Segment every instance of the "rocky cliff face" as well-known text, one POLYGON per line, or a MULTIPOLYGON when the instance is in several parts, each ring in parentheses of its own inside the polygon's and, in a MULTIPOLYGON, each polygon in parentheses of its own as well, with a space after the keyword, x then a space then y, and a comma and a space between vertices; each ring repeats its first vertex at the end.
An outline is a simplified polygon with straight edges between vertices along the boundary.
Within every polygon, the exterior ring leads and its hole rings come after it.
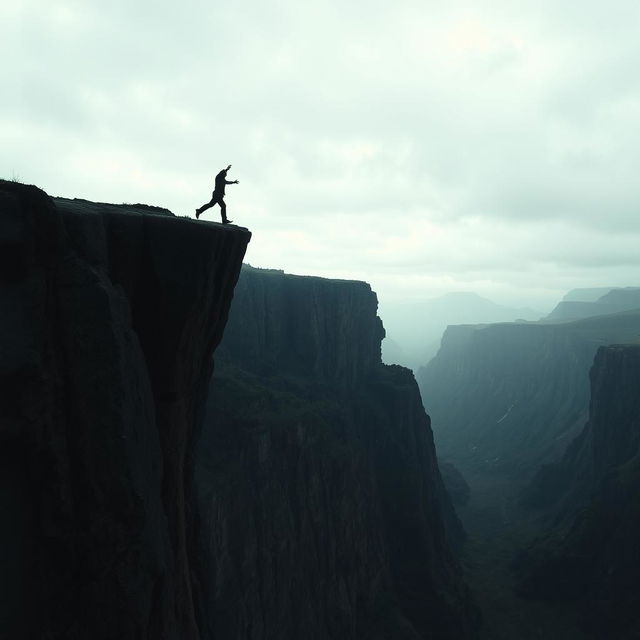
POLYGON ((175 218, 169 212, 151 207, 106 205, 52 198, 34 187, 2 182, 0 186, 0 326, 0 439, 1 499, 0 544, 2 551, 0 638, 81 640, 198 639, 192 591, 193 559, 187 542, 195 525, 191 458, 211 372, 213 351, 221 338, 235 284, 250 234, 245 230, 175 218))
POLYGON ((439 476, 428 418, 424 412, 414 378, 409 370, 380 363, 380 342, 384 334, 376 312, 376 297, 365 283, 297 277, 277 272, 244 268, 238 285, 227 331, 218 353, 199 461, 200 509, 207 521, 201 529, 212 533, 200 541, 203 559, 200 608, 204 615, 207 638, 254 639, 368 639, 469 638, 474 636, 475 615, 446 538, 444 516, 449 513, 451 533, 459 527, 439 476))
POLYGON ((384 335, 382 324, 376 313, 377 301, 367 283, 325 279, 314 277, 291 277, 278 270, 256 270, 246 266, 237 286, 237 302, 222 345, 222 353, 240 367, 267 376, 283 372, 291 376, 311 378, 320 383, 333 383, 345 387, 350 386, 368 375, 380 362, 380 345, 384 335))
POLYGON ((640 636, 640 562, 638 543, 640 536, 640 507, 638 500, 640 489, 640 345, 602 347, 597 353, 591 373, 591 398, 589 419, 583 431, 554 470, 554 475, 564 480, 555 488, 560 497, 545 493, 547 507, 555 506, 554 525, 549 534, 532 544, 519 560, 520 590, 525 596, 538 599, 570 601, 583 608, 593 637, 632 639, 640 636))
POLYGON ((530 477, 543 464, 558 459, 586 421, 589 399, 589 371, 596 349, 604 344, 637 340, 640 312, 633 311, 614 315, 591 318, 563 324, 512 323, 483 326, 477 325, 448 327, 437 357, 418 373, 418 378, 425 406, 432 418, 439 455, 450 458, 464 467, 490 467, 523 479, 530 477))

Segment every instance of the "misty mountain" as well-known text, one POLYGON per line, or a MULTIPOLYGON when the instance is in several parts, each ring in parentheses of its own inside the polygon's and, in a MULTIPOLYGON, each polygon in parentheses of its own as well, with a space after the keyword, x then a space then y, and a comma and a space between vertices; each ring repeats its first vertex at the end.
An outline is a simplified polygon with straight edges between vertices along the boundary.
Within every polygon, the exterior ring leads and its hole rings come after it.
POLYGON ((490 323, 520 320, 531 321, 538 320, 542 314, 529 308, 513 308, 497 304, 472 292, 454 292, 433 299, 418 302, 388 303, 381 305, 380 313, 387 333, 387 338, 383 343, 383 361, 390 364, 401 364, 416 370, 427 363, 438 351, 443 333, 448 325, 490 323))
POLYGON ((637 497, 640 487, 638 467, 638 347, 619 348, 603 346, 615 343, 640 343, 640 309, 568 322, 512 323, 450 326, 445 333, 439 353, 417 375, 425 407, 430 412, 439 457, 459 468, 470 488, 468 503, 458 503, 458 513, 468 534, 470 558, 468 580, 486 617, 487 638, 505 640, 513 638, 629 639, 639 637, 640 621, 637 616, 639 567, 637 548, 640 525, 637 497), (514 592, 514 560, 518 559, 519 592, 514 592), (589 386, 589 372, 595 359, 589 386))
POLYGON ((594 287, 590 288, 576 288, 569 291, 563 296, 562 301, 571 302, 575 301, 578 302, 594 302, 601 297, 610 291, 613 287, 594 287))
POLYGON ((627 287, 602 290, 603 289, 582 289, 569 292, 544 320, 553 322, 573 320, 601 315, 611 314, 634 309, 640 309, 640 287, 627 287), (605 292, 594 299, 590 299, 594 293, 605 292))
POLYGON ((598 346, 615 343, 631 343, 640 341, 640 311, 630 311, 612 315, 600 316, 564 323, 508 323, 485 325, 451 326, 446 330, 438 355, 417 374, 424 404, 431 417, 439 455, 465 465, 489 465, 523 477, 534 472, 540 464, 558 458, 586 421, 589 398, 589 370, 598 346))

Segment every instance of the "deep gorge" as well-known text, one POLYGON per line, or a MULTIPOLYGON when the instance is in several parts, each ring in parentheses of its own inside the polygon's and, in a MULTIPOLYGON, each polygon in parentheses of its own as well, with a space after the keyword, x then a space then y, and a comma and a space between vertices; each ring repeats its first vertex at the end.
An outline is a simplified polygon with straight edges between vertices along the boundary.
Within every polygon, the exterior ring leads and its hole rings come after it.
POLYGON ((640 408, 638 403, 640 312, 636 310, 560 322, 454 326, 447 329, 439 354, 415 378, 410 370, 380 361, 384 330, 375 293, 367 283, 288 274, 241 264, 252 234, 246 229, 177 217, 165 209, 143 205, 115 205, 51 197, 34 187, 3 181, 0 185, 0 274, 2 338, 0 356, 0 433, 3 572, 0 607, 0 638, 23 640, 147 640, 290 639, 383 640, 634 639, 640 634, 638 535, 640 408))
POLYGON ((635 606, 640 566, 630 541, 638 533, 635 502, 640 487, 634 475, 640 412, 637 405, 639 377, 635 368, 640 322, 640 311, 634 310, 566 322, 520 323, 450 327, 445 334, 440 352, 418 375, 425 406, 432 416, 438 453, 459 468, 470 487, 470 500, 457 510, 470 538, 464 553, 465 574, 485 616, 483 637, 494 639, 522 638, 629 639, 637 637, 638 625, 635 606))
POLYGON ((247 270, 237 289, 236 309, 212 379, 213 355, 223 335, 249 233, 244 229, 178 218, 165 209, 143 205, 112 205, 49 197, 38 188, 2 182, 0 205, 3 310, 2 377, 3 504, 5 517, 1 533, 7 570, 3 575, 1 636, 10 638, 121 639, 258 638, 474 638, 479 619, 453 550, 463 535, 438 471, 430 426, 412 372, 380 363, 381 323, 376 314, 377 301, 369 285, 247 270))

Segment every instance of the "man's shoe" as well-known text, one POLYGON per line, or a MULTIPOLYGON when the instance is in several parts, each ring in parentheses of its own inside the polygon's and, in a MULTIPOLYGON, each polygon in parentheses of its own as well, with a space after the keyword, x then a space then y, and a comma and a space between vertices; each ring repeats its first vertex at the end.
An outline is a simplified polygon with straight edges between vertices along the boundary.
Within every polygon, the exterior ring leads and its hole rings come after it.
POLYGON ((195 210, 196 214, 196 219, 199 219, 200 213, 201 213, 199 209, 197 209, 195 210))
POLYGON ((227 220, 223 220, 223 224, 228 224, 233 222, 232 220, 226 219, 227 220))

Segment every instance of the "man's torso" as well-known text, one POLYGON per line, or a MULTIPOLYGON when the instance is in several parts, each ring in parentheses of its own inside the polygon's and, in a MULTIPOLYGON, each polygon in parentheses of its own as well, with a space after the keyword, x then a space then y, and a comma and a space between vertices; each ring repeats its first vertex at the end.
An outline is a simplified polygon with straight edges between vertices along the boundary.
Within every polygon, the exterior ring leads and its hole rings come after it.
POLYGON ((222 197, 225 193, 225 182, 226 176, 224 172, 220 172, 215 179, 215 183, 214 192, 222 197))

